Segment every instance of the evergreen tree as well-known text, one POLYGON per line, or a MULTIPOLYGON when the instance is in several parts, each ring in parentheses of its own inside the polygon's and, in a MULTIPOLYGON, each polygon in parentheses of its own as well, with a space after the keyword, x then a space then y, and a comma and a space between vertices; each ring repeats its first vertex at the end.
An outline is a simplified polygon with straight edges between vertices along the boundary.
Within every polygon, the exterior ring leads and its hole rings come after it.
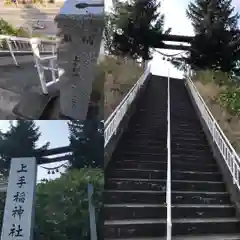
POLYGON ((85 121, 85 122, 78 120, 72 120, 68 123, 70 134, 69 138, 71 147, 73 152, 73 156, 70 162, 72 168, 80 169, 86 167, 99 168, 103 168, 104 160, 104 133, 103 129, 104 127, 102 123, 98 121, 85 121))
POLYGON ((140 57, 144 60, 148 60, 152 58, 150 48, 157 44, 161 43, 161 38, 163 31, 164 16, 159 13, 160 3, 156 0, 132 0, 124 2, 120 1, 115 1, 113 13, 108 16, 108 21, 106 25, 105 32, 108 37, 107 42, 108 51, 112 54, 117 55, 127 56, 136 59, 140 57))
MULTIPOLYGON (((41 134, 39 131, 39 127, 36 126, 34 121, 17 120, 16 125, 10 124, 10 128, 6 133, 1 133, 0 144, 0 173, 7 177, 8 175, 11 159, 11 158, 16 157, 30 157, 34 156, 34 154, 37 148, 36 144, 41 134)), ((37 149, 43 150, 48 149, 49 143, 37 149)))
POLYGON ((240 32, 238 26, 239 13, 234 13, 234 7, 232 7, 232 0, 196 0, 188 5, 187 16, 191 21, 196 35, 192 43, 192 50, 185 60, 195 68, 205 69, 206 68, 218 69, 225 72, 238 71, 237 63, 240 55, 240 32))

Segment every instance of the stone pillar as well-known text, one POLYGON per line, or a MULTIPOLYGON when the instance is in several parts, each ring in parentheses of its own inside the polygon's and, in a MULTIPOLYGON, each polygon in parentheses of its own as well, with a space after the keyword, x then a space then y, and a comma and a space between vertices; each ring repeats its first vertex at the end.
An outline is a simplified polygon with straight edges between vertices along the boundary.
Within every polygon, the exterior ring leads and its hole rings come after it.
POLYGON ((55 20, 61 30, 61 35, 63 38, 58 50, 58 63, 59 67, 64 69, 65 73, 60 78, 60 110, 62 115, 70 119, 85 120, 86 118, 90 96, 92 89, 92 85, 95 75, 95 69, 100 50, 103 33, 104 23, 104 0, 66 0, 58 15, 56 16, 55 20))

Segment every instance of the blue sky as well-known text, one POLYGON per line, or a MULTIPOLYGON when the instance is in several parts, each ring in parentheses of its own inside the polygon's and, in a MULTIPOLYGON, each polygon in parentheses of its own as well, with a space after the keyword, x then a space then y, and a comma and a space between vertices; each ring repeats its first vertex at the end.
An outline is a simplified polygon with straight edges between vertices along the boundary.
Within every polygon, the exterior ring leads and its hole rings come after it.
MULTIPOLYGON (((69 140, 68 138, 69 134, 68 130, 67 121, 59 120, 36 120, 36 125, 39 126, 39 130, 42 134, 40 138, 39 137, 38 145, 39 147, 49 141, 50 143, 50 148, 52 148, 69 145, 69 140)), ((43 178, 52 179, 56 177, 60 176, 60 173, 53 175, 48 175, 46 170, 39 166, 38 169, 38 175, 37 177, 38 181, 43 178)), ((0 130, 2 131, 6 131, 9 127, 9 121, 7 120, 0 120, 0 130)), ((64 162, 59 162, 61 163, 44 164, 45 167, 51 167, 58 166, 64 162)), ((65 169, 63 168, 59 170, 61 172, 65 169)))
MULTIPOLYGON (((162 5, 161 9, 161 13, 165 13, 165 29, 172 28, 172 34, 181 35, 193 35, 193 30, 190 22, 186 16, 186 10, 188 5, 192 0, 161 0, 162 5)), ((182 77, 183 73, 174 68, 170 63, 163 61, 162 57, 159 53, 155 53, 152 61, 151 62, 151 72, 156 75, 168 76, 168 69, 169 67, 171 77, 182 77)), ((240 0, 233 0, 232 3, 238 12, 240 12, 240 0)), ((159 50, 163 53, 168 54, 172 54, 179 53, 179 51, 173 50, 159 50)), ((105 4, 107 11, 112 6, 112 0, 105 0, 105 4)))

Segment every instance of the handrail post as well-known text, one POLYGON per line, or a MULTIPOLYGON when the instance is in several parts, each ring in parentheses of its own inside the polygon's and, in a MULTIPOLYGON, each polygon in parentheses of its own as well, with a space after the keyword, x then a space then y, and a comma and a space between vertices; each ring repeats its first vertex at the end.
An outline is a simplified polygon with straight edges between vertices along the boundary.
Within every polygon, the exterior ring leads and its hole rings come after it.
POLYGON ((89 213, 90 229, 90 239, 93 240, 97 240, 97 234, 96 221, 95 210, 92 200, 93 190, 93 186, 92 184, 88 184, 88 197, 89 209, 89 213))
POLYGON ((31 46, 37 69, 40 80, 41 85, 43 93, 46 94, 48 94, 48 90, 47 88, 46 81, 44 73, 44 70, 41 64, 40 58, 40 54, 39 47, 40 40, 36 38, 31 38, 30 41, 31 46))
POLYGON ((8 47, 10 51, 10 53, 16 66, 20 66, 19 65, 14 54, 12 46, 9 39, 7 38, 6 40, 8 47))
POLYGON ((168 123, 167 130, 167 172, 167 190, 166 195, 167 213, 167 240, 171 240, 172 234, 172 226, 171 207, 171 148, 170 129, 170 71, 168 67, 168 97, 167 102, 168 100, 167 113, 167 125, 168 123))

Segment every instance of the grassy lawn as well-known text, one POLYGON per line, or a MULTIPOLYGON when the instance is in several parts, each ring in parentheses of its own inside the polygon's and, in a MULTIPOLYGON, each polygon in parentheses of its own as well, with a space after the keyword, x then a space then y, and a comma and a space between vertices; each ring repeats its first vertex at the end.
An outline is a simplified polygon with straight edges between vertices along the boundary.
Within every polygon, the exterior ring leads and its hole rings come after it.
POLYGON ((219 124, 221 128, 237 152, 240 152, 240 93, 239 86, 235 84, 230 84, 228 81, 228 75, 220 73, 215 76, 215 80, 213 80, 213 73, 210 71, 206 71, 204 72, 199 72, 193 80, 198 90, 208 106, 214 117, 219 124))

